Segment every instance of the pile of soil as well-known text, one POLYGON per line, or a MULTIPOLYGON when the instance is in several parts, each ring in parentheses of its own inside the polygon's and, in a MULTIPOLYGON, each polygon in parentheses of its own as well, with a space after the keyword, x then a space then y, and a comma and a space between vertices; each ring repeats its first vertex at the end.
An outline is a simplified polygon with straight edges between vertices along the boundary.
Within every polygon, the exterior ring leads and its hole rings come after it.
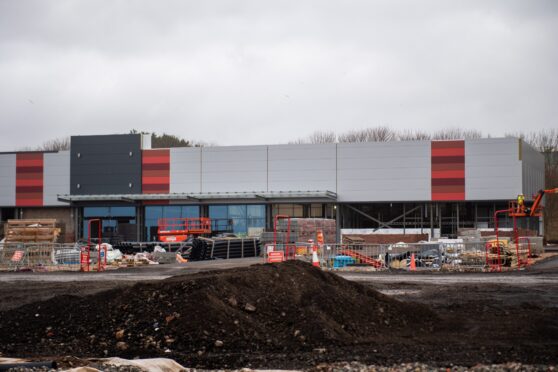
POLYGON ((357 347, 372 342, 376 343, 412 340, 415 333, 431 333, 440 319, 424 305, 399 302, 368 287, 344 279, 301 262, 293 261, 275 265, 257 265, 245 268, 173 277, 163 281, 139 283, 131 287, 119 288, 83 297, 64 295, 0 313, 0 354, 19 356, 50 356, 55 355, 144 357, 165 355, 191 366, 194 357, 199 366, 212 366, 199 362, 206 356, 225 354, 243 364, 241 355, 258 354, 320 353, 337 348, 357 347))

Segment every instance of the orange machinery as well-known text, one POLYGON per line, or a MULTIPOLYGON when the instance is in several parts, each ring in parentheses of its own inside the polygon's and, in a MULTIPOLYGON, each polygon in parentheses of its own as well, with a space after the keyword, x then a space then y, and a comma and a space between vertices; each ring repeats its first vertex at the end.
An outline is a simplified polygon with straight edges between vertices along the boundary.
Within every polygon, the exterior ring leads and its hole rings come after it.
POLYGON ((543 207, 541 205, 542 199, 546 193, 547 194, 558 193, 558 187, 553 189, 541 190, 534 197, 533 204, 529 207, 522 203, 521 204, 516 201, 511 201, 509 207, 509 217, 537 217, 542 216, 542 211, 543 207))
MULTIPOLYGON (((495 211, 494 215, 495 231, 496 237, 495 241, 486 245, 486 261, 492 270, 501 271, 502 263, 500 255, 502 245, 499 240, 498 219, 498 214, 506 213, 513 218, 514 229, 513 242, 515 243, 518 257, 518 269, 521 265, 521 261, 519 258, 519 241, 526 238, 520 238, 517 225, 517 218, 532 217, 538 217, 542 216, 543 207, 541 204, 544 195, 549 194, 558 194, 558 188, 554 188, 552 189, 540 190, 534 197, 533 203, 529 206, 523 202, 523 197, 521 197, 521 201, 518 200, 510 201, 508 209, 495 211), (497 254, 497 260, 489 259, 489 253, 497 254)), ((529 245, 529 256, 530 254, 530 243, 529 245)))
POLYGON ((184 242, 190 235, 197 236, 203 235, 211 233, 211 218, 202 217, 200 218, 162 218, 158 220, 158 239, 162 242, 184 242))

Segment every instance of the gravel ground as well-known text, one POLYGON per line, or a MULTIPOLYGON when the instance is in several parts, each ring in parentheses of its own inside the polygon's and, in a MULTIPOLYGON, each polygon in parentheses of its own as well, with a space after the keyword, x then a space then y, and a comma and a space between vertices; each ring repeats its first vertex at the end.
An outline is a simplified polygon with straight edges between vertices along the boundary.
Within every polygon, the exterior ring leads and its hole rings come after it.
POLYGON ((308 370, 314 372, 397 372, 401 371, 418 372, 426 371, 453 372, 462 372, 466 371, 481 372, 502 372, 523 371, 527 372, 536 371, 555 371, 557 367, 549 365, 530 365, 518 363, 495 364, 489 365, 477 365, 472 367, 452 366, 442 368, 426 364, 418 363, 412 363, 400 364, 388 367, 375 365, 367 365, 355 362, 349 363, 322 364, 308 370))
MULTIPOLYGON (((550 365, 532 365, 517 363, 496 364, 488 365, 477 365, 472 367, 456 366, 450 366, 443 368, 421 363, 408 363, 389 366, 367 365, 356 362, 342 362, 331 364, 321 364, 313 368, 306 369, 299 371, 314 372, 419 372, 433 371, 444 372, 511 372, 515 371, 530 372, 542 372, 557 371, 556 366, 550 365)), ((115 366, 103 364, 92 364, 88 366, 107 372, 145 372, 141 369, 133 366, 115 366)), ((8 370, 11 372, 51 372, 64 371, 61 369, 34 368, 15 368, 8 370)), ((201 372, 210 370, 186 368, 184 372, 201 372)), ((231 372, 254 372, 263 370, 242 369, 240 370, 231 370, 231 372)))

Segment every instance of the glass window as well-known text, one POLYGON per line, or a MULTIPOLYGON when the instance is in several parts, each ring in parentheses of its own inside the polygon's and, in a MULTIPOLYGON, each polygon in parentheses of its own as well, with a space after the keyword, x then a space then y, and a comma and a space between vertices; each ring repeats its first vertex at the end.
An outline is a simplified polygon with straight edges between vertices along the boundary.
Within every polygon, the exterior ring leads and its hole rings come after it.
POLYGON ((227 206, 209 206, 209 217, 213 219, 223 218, 227 219, 228 217, 228 211, 227 206))
POLYGON ((145 209, 145 218, 146 220, 151 219, 156 219, 161 218, 163 214, 162 209, 163 211, 162 206, 146 206, 145 209))
POLYGON ((315 218, 321 218, 323 217, 323 213, 322 204, 311 204, 310 213, 310 217, 315 218))
POLYGON ((247 233, 247 220, 242 218, 238 218, 236 219, 232 219, 233 227, 233 233, 238 234, 242 235, 247 233))
POLYGON ((135 216, 135 207, 127 207, 111 206, 113 207, 107 206, 109 207, 84 207, 84 217, 124 217, 135 216))
POLYGON ((110 207, 110 216, 113 217, 120 217, 135 216, 135 207, 110 207))
POLYGON ((265 205, 248 205, 247 208, 247 214, 248 218, 261 218, 265 219, 265 205))
POLYGON ((212 229, 216 232, 222 232, 231 231, 240 235, 247 235, 249 227, 265 227, 265 205, 231 205, 225 206, 209 206, 209 216, 212 221, 212 229))
POLYGON ((265 219, 266 209, 265 205, 249 205, 247 208, 247 213, 248 217, 247 222, 247 230, 251 228, 265 228, 265 219))
POLYGON ((84 214, 83 212, 84 217, 106 217, 110 216, 110 207, 84 207, 84 214))
MULTIPOLYGON (((83 222, 83 232, 82 239, 88 239, 88 228, 89 220, 97 218, 101 219, 102 223, 102 233, 103 239, 111 242, 125 240, 132 241, 137 239, 136 215, 135 207, 131 206, 105 206, 101 207, 84 207, 83 212, 84 217, 83 222)), ((92 238, 98 238, 98 226, 94 222, 91 234, 92 238)))
POLYGON ((163 218, 181 218, 182 210, 181 206, 164 206, 163 209, 163 218))
POLYGON ((247 205, 232 205, 228 207, 228 217, 234 219, 246 219, 247 215, 246 214, 247 205))
POLYGON ((217 233, 222 232, 230 232, 232 226, 230 226, 231 222, 228 216, 228 206, 211 205, 213 206, 209 206, 209 217, 211 220, 212 226, 212 230, 217 233))
POLYGON ((304 215, 304 210, 303 205, 299 204, 277 204, 273 206, 273 216, 278 215, 286 215, 292 217, 303 217, 304 215))
POLYGON ((183 206, 182 209, 182 217, 189 218, 196 218, 200 217, 200 210, 199 206, 183 206))

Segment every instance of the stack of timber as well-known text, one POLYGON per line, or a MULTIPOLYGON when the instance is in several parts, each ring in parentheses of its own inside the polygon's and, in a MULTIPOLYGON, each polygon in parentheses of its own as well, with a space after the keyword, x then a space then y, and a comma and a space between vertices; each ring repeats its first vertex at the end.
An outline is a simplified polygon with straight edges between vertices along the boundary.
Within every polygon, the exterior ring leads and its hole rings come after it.
MULTIPOLYGON (((500 240, 500 259, 501 265, 505 267, 516 268, 519 266, 524 266, 528 263, 530 246, 527 242, 519 242, 519 244, 509 240, 500 240), (521 265, 517 265, 520 261, 521 265)), ((496 240, 491 240, 486 243, 491 246, 488 250, 488 259, 497 262, 498 258, 498 253, 496 247, 496 240)))
MULTIPOLYGON (((461 261, 461 265, 468 266, 482 266, 486 264, 486 260, 487 256, 486 252, 481 250, 476 250, 474 251, 465 251, 458 256, 461 261)), ((497 259, 497 255, 491 254, 489 258, 497 259)))
POLYGON ((514 243, 510 243, 504 250, 506 254, 508 263, 511 268, 518 268, 518 261, 521 261, 521 266, 524 266, 527 262, 529 255, 529 247, 527 243, 520 242, 519 244, 514 243))
POLYGON ((23 220, 9 220, 5 226, 5 243, 52 243, 56 242, 62 229, 56 227, 56 219, 25 219, 23 220))

